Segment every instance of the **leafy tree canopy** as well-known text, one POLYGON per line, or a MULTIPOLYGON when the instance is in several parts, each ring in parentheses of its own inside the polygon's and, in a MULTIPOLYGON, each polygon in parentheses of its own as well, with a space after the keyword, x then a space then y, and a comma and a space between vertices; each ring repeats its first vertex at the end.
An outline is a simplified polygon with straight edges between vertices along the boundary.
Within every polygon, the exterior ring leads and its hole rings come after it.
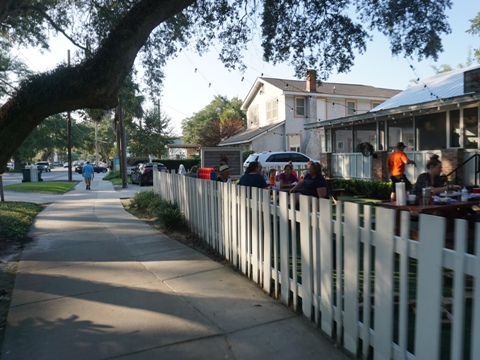
MULTIPOLYGON (((27 77, 18 85, 10 81, 14 76, 2 75, 13 90, 12 95, 0 109, 0 142, 3 148, 0 154, 0 173, 4 170, 7 160, 33 129, 48 116, 66 111, 84 108, 110 109, 117 105, 119 88, 132 69, 136 58, 145 67, 146 83, 151 94, 159 94, 163 77, 162 67, 182 49, 191 45, 201 54, 213 43, 221 44, 220 58, 228 68, 242 68, 241 54, 253 37, 258 35, 262 38, 263 60, 274 63, 290 62, 298 76, 303 76, 307 68, 315 68, 321 79, 326 79, 332 71, 345 72, 352 67, 356 53, 363 53, 370 38, 369 31, 376 29, 387 36, 391 43, 392 54, 436 59, 442 50, 441 35, 451 33, 444 10, 451 8, 451 0, 341 0, 131 0, 1 0, 0 5, 0 25, 8 46, 3 56, 12 60, 10 49, 14 46, 39 46, 47 50, 50 35, 55 32, 62 34, 78 47, 71 67, 61 66, 47 73, 27 77)), ((3 71, 18 74, 17 67, 11 64, 3 71)))
POLYGON ((242 101, 236 97, 229 101, 226 97, 220 96, 216 96, 212 102, 191 117, 187 118, 182 121, 182 139, 184 143, 195 144, 206 147, 211 146, 216 146, 219 142, 232 136, 242 130, 246 127, 246 118, 245 114, 241 109, 242 101))
MULTIPOLYGON (((470 20, 471 24, 470 28, 466 31, 469 33, 476 36, 476 35, 480 35, 480 12, 478 13, 477 13, 476 17, 470 20)), ((480 63, 480 48, 476 49, 473 49, 473 56, 478 63, 480 63)))
POLYGON ((129 152, 132 156, 139 157, 148 157, 150 154, 157 158, 162 158, 166 151, 166 145, 173 142, 173 138, 170 123, 170 118, 156 109, 155 110, 147 111, 140 124, 132 124, 129 133, 129 152))

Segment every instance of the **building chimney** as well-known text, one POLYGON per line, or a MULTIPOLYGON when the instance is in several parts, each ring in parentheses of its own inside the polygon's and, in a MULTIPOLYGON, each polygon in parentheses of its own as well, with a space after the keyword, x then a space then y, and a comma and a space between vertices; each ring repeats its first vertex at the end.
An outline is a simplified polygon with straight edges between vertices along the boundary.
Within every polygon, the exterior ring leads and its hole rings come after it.
POLYGON ((309 92, 315 92, 317 91, 316 82, 316 71, 313 69, 309 69, 307 70, 306 79, 306 91, 309 92))

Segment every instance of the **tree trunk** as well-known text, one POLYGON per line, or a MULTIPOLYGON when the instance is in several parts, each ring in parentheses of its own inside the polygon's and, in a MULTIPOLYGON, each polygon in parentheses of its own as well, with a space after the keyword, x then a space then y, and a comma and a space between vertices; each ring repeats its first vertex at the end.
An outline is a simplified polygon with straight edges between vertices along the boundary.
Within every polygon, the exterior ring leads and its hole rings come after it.
POLYGON ((137 54, 151 33, 158 25, 193 3, 195 0, 143 0, 134 6, 104 40, 94 55, 80 64, 72 67, 59 66, 54 71, 37 75, 24 82, 18 90, 14 97, 10 98, 0 109, 0 143, 2 147, 0 153, 0 174, 4 172, 8 161, 14 152, 23 142, 35 127, 41 123, 46 117, 59 113, 84 108, 92 108, 111 109, 117 105, 117 94, 122 83, 132 68, 137 54))

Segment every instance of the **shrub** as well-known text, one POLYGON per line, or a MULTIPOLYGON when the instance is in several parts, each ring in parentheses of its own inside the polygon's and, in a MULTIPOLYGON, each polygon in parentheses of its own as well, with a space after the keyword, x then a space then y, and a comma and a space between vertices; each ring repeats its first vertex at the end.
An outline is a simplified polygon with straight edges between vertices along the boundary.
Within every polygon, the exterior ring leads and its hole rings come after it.
POLYGON ((177 204, 163 200, 152 191, 154 190, 149 190, 145 191, 137 192, 129 203, 130 207, 134 207, 145 210, 150 216, 154 217, 159 224, 163 227, 165 231, 169 231, 182 224, 182 214, 177 204))
POLYGON ((389 199, 391 191, 391 183, 389 182, 368 181, 364 180, 340 179, 333 179, 331 186, 334 189, 345 189, 345 194, 350 196, 361 195, 374 199, 389 199))
POLYGON ((136 193, 130 202, 129 205, 131 207, 146 209, 148 209, 148 207, 151 201, 152 201, 156 198, 158 198, 155 194, 153 190, 147 190, 145 191, 141 191, 136 193))
POLYGON ((197 159, 188 158, 190 159, 154 159, 151 161, 155 162, 159 162, 165 165, 169 171, 174 170, 178 172, 179 167, 182 163, 184 165, 185 169, 189 169, 193 166, 196 165, 200 167, 200 161, 197 159))
POLYGON ((242 157, 244 163, 248 157, 252 154, 255 153, 253 150, 246 150, 248 151, 244 151, 242 154, 242 157))
POLYGON ((160 223, 167 232, 174 228, 178 226, 182 223, 182 214, 177 204, 173 204, 167 203, 167 206, 163 207, 162 211, 158 219, 160 223))

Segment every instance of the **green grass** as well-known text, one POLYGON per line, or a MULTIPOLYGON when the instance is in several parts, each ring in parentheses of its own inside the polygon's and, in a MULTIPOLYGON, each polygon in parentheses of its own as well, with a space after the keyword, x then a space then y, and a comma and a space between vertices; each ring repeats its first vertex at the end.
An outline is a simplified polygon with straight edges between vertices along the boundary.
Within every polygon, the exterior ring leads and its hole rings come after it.
POLYGON ((340 195, 337 199, 343 202, 351 202, 358 203, 364 205, 374 205, 379 203, 383 201, 382 200, 369 198, 357 198, 353 196, 345 195, 340 195))
POLYGON ((0 202, 0 241, 19 241, 27 239, 27 235, 34 218, 43 208, 42 205, 32 203, 20 202, 0 202))
MULTIPOLYGON (((104 177, 103 176, 103 180, 110 181, 111 181, 112 185, 116 186, 121 185, 122 185, 122 180, 119 172, 115 172, 111 171, 104 177)), ((130 184, 131 184, 130 178, 131 177, 127 176, 127 183, 130 184)))
POLYGON ((4 190, 23 192, 47 193, 58 194, 62 194, 66 192, 71 190, 76 184, 77 186, 78 181, 74 181, 70 182, 66 181, 54 181, 50 182, 44 181, 42 182, 28 182, 8 185, 4 186, 4 190))

